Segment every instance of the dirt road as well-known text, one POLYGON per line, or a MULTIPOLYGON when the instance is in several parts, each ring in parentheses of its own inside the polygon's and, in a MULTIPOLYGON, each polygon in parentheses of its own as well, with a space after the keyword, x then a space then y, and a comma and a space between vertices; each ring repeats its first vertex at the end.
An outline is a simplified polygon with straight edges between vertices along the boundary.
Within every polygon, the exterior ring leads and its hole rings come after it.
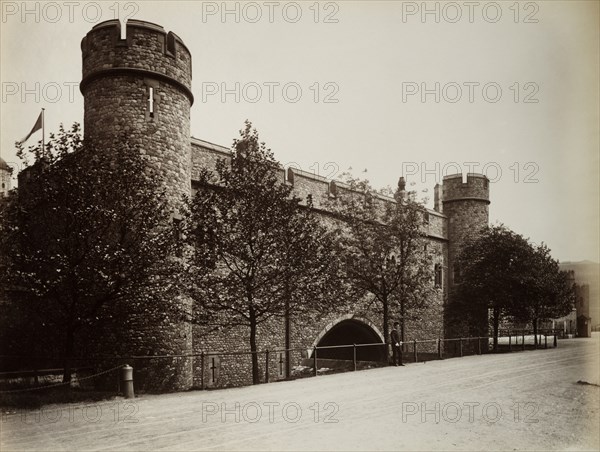
POLYGON ((599 450, 600 400, 599 373, 600 335, 591 339, 561 340, 557 349, 519 352, 510 354, 475 356, 335 375, 243 388, 139 397, 132 403, 122 400, 100 404, 53 407, 3 417, 0 441, 1 450, 320 450, 599 450))

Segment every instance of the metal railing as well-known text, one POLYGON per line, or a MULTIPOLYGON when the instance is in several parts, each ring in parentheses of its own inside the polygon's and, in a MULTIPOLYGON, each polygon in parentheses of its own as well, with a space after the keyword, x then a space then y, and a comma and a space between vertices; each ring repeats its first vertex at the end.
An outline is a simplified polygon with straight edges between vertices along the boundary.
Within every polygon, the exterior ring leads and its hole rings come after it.
MULTIPOLYGON (((151 378, 156 369, 172 368, 175 373, 181 368, 189 365, 193 367, 193 388, 206 389, 249 385, 253 383, 252 355, 256 355, 260 383, 293 379, 386 366, 390 364, 391 343, 373 343, 329 345, 295 348, 284 348, 255 351, 205 352, 174 355, 135 355, 123 357, 97 357, 73 358, 74 367, 93 374, 116 365, 132 364, 135 372, 136 386, 144 387, 145 381, 151 378)), ((401 364, 412 363, 499 352, 510 352, 536 348, 557 347, 557 333, 540 332, 536 342, 524 330, 499 337, 497 349, 493 350, 493 338, 488 336, 477 337, 443 338, 403 341, 400 347, 401 364)), ((35 377, 36 383, 39 376, 53 372, 62 373, 59 365, 60 361, 56 360, 51 368, 44 369, 37 364, 26 370, 20 369, 0 373, 0 380, 18 377, 35 377)), ((20 356, 0 355, 0 363, 13 358, 24 358, 20 356)), ((44 357, 44 363, 48 363, 48 357, 44 357)))

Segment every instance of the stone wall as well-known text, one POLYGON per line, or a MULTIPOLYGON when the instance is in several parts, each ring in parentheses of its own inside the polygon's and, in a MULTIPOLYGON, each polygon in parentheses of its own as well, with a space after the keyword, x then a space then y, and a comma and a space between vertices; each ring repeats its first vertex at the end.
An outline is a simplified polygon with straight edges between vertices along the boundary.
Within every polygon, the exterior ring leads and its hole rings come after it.
POLYGON ((225 147, 213 144, 200 139, 192 138, 191 143, 191 174, 192 182, 198 180, 199 175, 202 170, 207 169, 211 171, 215 171, 216 164, 219 159, 224 159, 229 162, 231 159, 231 151, 225 147))
MULTIPOLYGON (((215 355, 194 358, 194 387, 226 387, 252 384, 252 372, 249 341, 249 327, 222 328, 217 331, 209 331, 203 326, 197 325, 193 328, 194 354, 222 353, 215 355), (226 354, 232 352, 247 352, 239 355, 226 354), (215 379, 213 382, 213 366, 215 379)), ((299 365, 309 357, 319 335, 344 319, 353 318, 371 325, 382 334, 384 330, 381 309, 377 303, 370 303, 372 296, 363 299, 339 304, 328 313, 297 317, 292 317, 290 324, 290 346, 295 350, 290 353, 290 364, 292 368, 299 365)), ((447 283, 447 216, 430 209, 427 226, 429 234, 428 250, 434 257, 432 265, 441 264, 443 269, 443 282, 427 303, 428 309, 421 318, 406 322, 406 340, 420 340, 444 337, 444 311, 447 283)), ((288 168, 286 182, 292 186, 293 194, 305 202, 310 194, 317 213, 325 224, 333 227, 336 220, 334 216, 328 213, 328 202, 336 189, 338 194, 348 193, 350 187, 338 181, 333 182, 325 178, 293 168, 288 168)), ((265 350, 270 350, 269 363, 269 374, 271 382, 285 377, 285 322, 283 318, 273 318, 258 327, 257 338, 261 382, 265 379, 265 350)), ((213 169, 218 159, 230 159, 231 154, 228 148, 192 138, 192 172, 195 176, 204 168, 213 169)), ((390 312, 390 326, 397 318, 397 313, 390 312)), ((381 196, 381 202, 395 202, 392 198, 381 196)), ((428 351, 427 345, 422 345, 421 350, 428 351)))
MULTIPOLYGON (((377 303, 369 303, 371 296, 365 299, 339 304, 330 312, 313 316, 293 317, 290 323, 291 348, 290 363, 292 368, 301 364, 303 360, 309 357, 319 335, 331 328, 339 321, 350 318, 358 319, 371 325, 382 334, 384 330, 381 309, 377 303)), ((442 283, 427 303, 428 308, 422 317, 406 322, 406 339, 410 341, 444 337, 444 312, 448 282, 448 271, 447 216, 433 210, 428 210, 425 226, 429 237, 427 248, 434 257, 432 265, 440 264, 442 268, 442 283)), ((230 355, 221 353, 215 356, 205 356, 203 361, 197 356, 194 360, 194 386, 221 387, 248 385, 252 383, 252 371, 250 355, 230 355), (213 383, 213 365, 216 379, 213 383)), ((284 181, 292 186, 294 195, 304 204, 310 195, 317 213, 325 224, 333 227, 336 220, 328 211, 328 202, 336 195, 355 195, 347 185, 339 181, 332 181, 320 176, 293 168, 288 168, 284 181)), ((249 327, 222 328, 218 331, 208 332, 204 327, 196 325, 193 330, 194 340, 194 353, 249 352, 249 327)), ((271 382, 285 377, 285 352, 285 323, 283 318, 274 318, 259 326, 257 334, 258 349, 262 352, 270 349, 269 372, 271 382)), ((225 147, 194 138, 192 142, 192 178, 204 168, 213 170, 218 159, 230 160, 232 152, 225 147)), ((265 380, 265 353, 259 353, 260 380, 265 380)), ((395 202, 393 198, 381 195, 378 200, 382 203, 395 202)), ((420 345, 421 350, 436 352, 436 346, 420 345)), ((390 325, 398 319, 396 313, 390 312, 390 325)))
POLYGON ((320 209, 326 209, 330 196, 330 180, 318 175, 293 168, 288 168, 287 175, 287 180, 293 187, 293 192, 302 202, 306 202, 308 197, 312 198, 313 207, 320 209))
MULTIPOLYGON (((218 331, 208 333, 205 327, 197 325, 193 328, 194 340, 194 353, 216 353, 215 364, 209 356, 204 357, 204 376, 201 370, 202 360, 198 355, 194 359, 194 387, 228 387, 248 385, 252 384, 252 371, 249 341, 249 327, 222 328, 218 331), (216 381, 212 382, 212 369, 214 363, 216 381), (246 352, 239 355, 228 355, 232 352, 246 352)), ((341 321, 352 318, 372 326, 382 335, 384 330, 381 313, 378 305, 370 305, 368 298, 340 305, 326 314, 316 315, 293 316, 290 323, 291 348, 295 349, 290 353, 290 364, 292 369, 302 364, 303 360, 310 357, 319 336, 341 321)), ((285 323, 283 318, 273 318, 258 327, 257 336, 259 371, 261 381, 265 381, 265 351, 269 349, 269 380, 274 381, 285 378, 285 323)), ((429 310, 423 318, 406 323, 406 341, 432 339, 444 337, 443 306, 443 292, 441 288, 435 297, 428 301, 429 310)), ((420 345, 420 351, 435 351, 435 346, 420 345)), ((393 313, 390 317, 390 328, 396 317, 393 313)))

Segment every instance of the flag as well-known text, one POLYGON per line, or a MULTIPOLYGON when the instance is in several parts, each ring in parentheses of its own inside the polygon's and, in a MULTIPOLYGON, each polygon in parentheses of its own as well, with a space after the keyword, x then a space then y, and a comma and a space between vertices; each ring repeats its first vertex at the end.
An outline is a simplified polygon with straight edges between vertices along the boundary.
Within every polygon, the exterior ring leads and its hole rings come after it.
POLYGON ((36 122, 29 134, 18 143, 22 144, 25 143, 30 137, 30 136, 38 130, 42 129, 43 123, 43 110, 38 117, 36 122))

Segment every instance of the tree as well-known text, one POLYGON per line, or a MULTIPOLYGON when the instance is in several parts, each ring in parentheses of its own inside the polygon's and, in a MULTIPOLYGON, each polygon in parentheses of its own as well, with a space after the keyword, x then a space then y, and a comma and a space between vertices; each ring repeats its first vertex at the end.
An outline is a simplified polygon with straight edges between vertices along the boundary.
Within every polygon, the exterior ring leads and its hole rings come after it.
MULTIPOLYGON (((86 330, 90 330, 125 311, 160 311, 167 308, 177 267, 177 260, 170 259, 176 248, 167 195, 159 189, 161 177, 148 163, 139 150, 128 142, 126 137, 116 137, 112 146, 98 148, 91 142, 82 142, 79 125, 75 124, 68 132, 61 126, 58 136, 52 135, 44 148, 39 145, 28 150, 35 156, 34 164, 22 173, 18 194, 3 209, 0 226, 0 247, 6 260, 2 270, 2 283, 17 290, 20 296, 14 303, 27 303, 38 316, 29 320, 31 330, 43 325, 62 332, 63 381, 70 382, 72 357, 76 354, 77 335, 86 330)), ((18 146, 18 154, 26 160, 26 151, 18 146)))
POLYGON ((302 207, 299 199, 292 196, 292 187, 282 181, 282 170, 272 153, 259 139, 258 133, 247 120, 239 139, 234 140, 233 151, 230 161, 222 159, 217 162, 215 173, 205 171, 200 175, 198 190, 190 205, 185 234, 188 239, 191 265, 188 273, 192 279, 192 298, 196 301, 191 321, 207 326, 240 326, 248 329, 250 350, 252 354, 252 375, 254 384, 260 383, 257 350, 257 326, 273 317, 288 317, 303 311, 325 310, 339 289, 335 282, 335 274, 338 268, 333 250, 335 246, 334 236, 313 216, 310 203, 302 207))
POLYGON ((493 339, 493 349, 497 352, 499 327, 501 321, 505 316, 513 314, 522 298, 523 285, 528 273, 527 263, 531 252, 531 244, 522 236, 501 225, 485 228, 480 235, 463 249, 459 258, 461 273, 460 283, 456 289, 456 302, 453 307, 453 316, 467 318, 473 329, 480 330, 482 326, 487 324, 487 317, 488 311, 492 311, 493 339))
POLYGON ((388 340, 390 313, 396 311, 399 315, 401 327, 401 340, 405 341, 406 320, 418 319, 430 298, 433 289, 431 256, 425 251, 426 233, 424 226, 425 207, 414 199, 414 194, 406 196, 402 180, 393 199, 386 198, 372 188, 368 181, 349 177, 346 190, 340 190, 332 208, 340 215, 343 222, 341 238, 345 273, 344 277, 348 285, 354 288, 357 296, 372 295, 373 301, 381 307, 384 336, 388 340))
POLYGON ((512 311, 513 316, 518 320, 531 323, 533 329, 536 346, 538 339, 537 335, 539 322, 547 319, 561 317, 568 314, 571 310, 575 302, 575 291, 574 284, 569 280, 567 272, 560 270, 558 261, 551 257, 550 250, 545 244, 537 246, 531 246, 526 265, 527 273, 523 274, 520 290, 519 303, 514 305, 512 311))

